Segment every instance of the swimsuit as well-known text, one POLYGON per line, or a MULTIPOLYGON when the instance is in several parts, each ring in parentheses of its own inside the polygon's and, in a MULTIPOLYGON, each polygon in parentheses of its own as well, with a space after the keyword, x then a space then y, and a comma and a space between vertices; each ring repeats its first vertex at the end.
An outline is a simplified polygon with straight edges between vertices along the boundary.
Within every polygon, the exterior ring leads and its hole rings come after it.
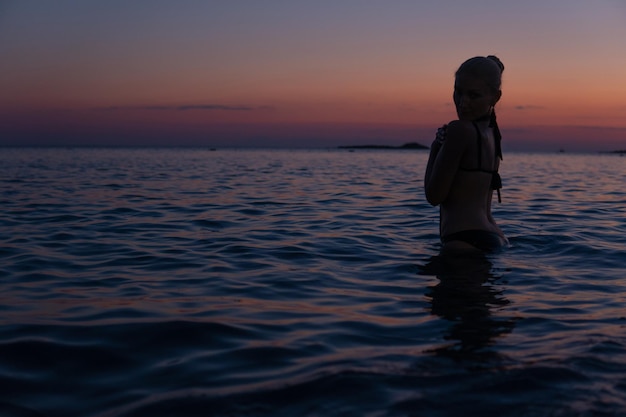
MULTIPOLYGON (((497 233, 485 230, 464 230, 441 237, 441 240, 444 245, 449 242, 454 241, 462 241, 471 245, 483 251, 490 252, 502 248, 505 244, 505 240, 497 233)), ((479 128, 477 124, 473 122, 477 135, 477 146, 478 156, 477 167, 472 169, 464 168, 459 168, 460 170, 472 172, 482 172, 490 174, 492 177, 490 186, 492 190, 497 190, 498 197, 498 201, 501 202, 500 189, 502 186, 501 178, 497 170, 488 170, 482 168, 482 136, 479 128)), ((496 156, 502 159, 501 142, 501 137, 498 131, 494 127, 494 132, 496 151, 496 156)))
POLYGON ((461 241, 469 244, 485 252, 492 252, 502 248, 505 244, 503 238, 497 233, 484 230, 464 230, 444 236, 441 240, 444 245, 449 242, 454 241, 461 241))
MULTIPOLYGON (((475 172, 481 172, 488 173, 492 175, 491 186, 491 190, 497 190, 498 200, 501 204, 501 197, 500 190, 502 186, 501 178, 497 170, 487 170, 482 168, 482 136, 478 126, 475 122, 472 122, 476 130, 477 136, 477 148, 478 155, 477 168, 472 169, 464 168, 460 167, 459 169, 464 171, 475 172)), ((495 135, 496 137, 495 143, 496 147, 496 157, 500 157, 502 160, 502 156, 500 140, 497 139, 499 135, 495 135)))

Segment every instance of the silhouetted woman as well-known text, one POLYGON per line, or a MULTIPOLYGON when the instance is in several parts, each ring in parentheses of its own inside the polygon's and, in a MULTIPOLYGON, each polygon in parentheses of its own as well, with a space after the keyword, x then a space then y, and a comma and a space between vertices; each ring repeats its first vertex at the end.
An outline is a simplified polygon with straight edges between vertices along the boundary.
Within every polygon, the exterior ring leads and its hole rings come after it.
POLYGON ((492 217, 491 208, 493 191, 502 188, 498 171, 499 163, 502 156, 500 144, 501 136, 497 125, 494 107, 501 97, 501 77, 504 66, 496 56, 471 58, 463 63, 456 72, 453 97, 458 118, 441 128, 432 146, 426 170, 424 183, 426 197, 430 204, 440 207, 440 235, 444 250, 469 250, 492 251, 507 245, 508 241, 492 217))

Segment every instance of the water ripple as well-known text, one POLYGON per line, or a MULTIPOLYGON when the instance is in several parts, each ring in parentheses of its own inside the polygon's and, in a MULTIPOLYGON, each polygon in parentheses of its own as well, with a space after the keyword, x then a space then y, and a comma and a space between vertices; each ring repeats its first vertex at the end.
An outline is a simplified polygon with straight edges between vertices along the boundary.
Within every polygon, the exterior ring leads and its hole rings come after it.
POLYGON ((622 160, 610 155, 509 155, 502 166, 504 204, 494 206, 494 215, 513 243, 505 253, 481 257, 450 257, 439 255, 437 210, 424 201, 421 180, 428 155, 418 152, 270 151, 155 149, 4 149, 0 174, 0 286, 0 414, 8 416, 308 416, 389 416, 444 415, 522 416, 619 415, 626 413, 626 313, 626 285, 623 279, 626 227, 622 160))

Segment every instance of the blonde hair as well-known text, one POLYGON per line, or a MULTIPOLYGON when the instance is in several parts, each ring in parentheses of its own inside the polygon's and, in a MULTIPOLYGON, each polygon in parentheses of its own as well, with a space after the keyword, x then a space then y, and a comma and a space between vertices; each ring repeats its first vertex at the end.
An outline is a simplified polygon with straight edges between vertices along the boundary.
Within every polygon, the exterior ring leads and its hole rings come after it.
POLYGON ((486 83, 495 93, 501 89, 502 73, 504 70, 504 66, 500 59, 494 55, 490 55, 486 57, 479 56, 468 59, 459 67, 455 74, 455 77, 461 74, 467 74, 484 79, 486 83))
MULTIPOLYGON (((483 79, 487 85, 495 93, 499 92, 501 88, 502 74, 504 67, 503 63, 494 55, 490 55, 486 57, 480 56, 468 59, 463 63, 455 73, 455 77, 461 74, 469 75, 483 79)), ((502 159, 501 141, 502 137, 497 121, 495 108, 492 108, 490 116, 490 125, 493 129, 497 156, 502 159)), ((500 202, 500 192, 498 187, 498 199, 500 202)))

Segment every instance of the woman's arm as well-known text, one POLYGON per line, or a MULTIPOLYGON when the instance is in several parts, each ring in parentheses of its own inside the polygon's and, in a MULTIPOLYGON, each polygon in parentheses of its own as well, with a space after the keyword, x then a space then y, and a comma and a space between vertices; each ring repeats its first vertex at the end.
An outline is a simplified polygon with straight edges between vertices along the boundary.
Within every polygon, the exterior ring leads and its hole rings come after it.
POLYGON ((424 181, 426 184, 429 180, 432 170, 432 169, 436 156, 444 142, 447 137, 446 131, 447 129, 447 125, 443 125, 442 127, 438 128, 435 139, 432 144, 430 148, 430 154, 427 166, 425 173, 425 177, 424 181))
POLYGON ((460 163, 462 157, 467 147, 467 138, 475 134, 471 123, 460 121, 454 121, 447 125, 446 138, 443 142, 435 141, 432 146, 425 174, 424 186, 426 197, 429 203, 435 206, 441 203, 446 199, 460 163))
POLYGON ((430 148, 430 154, 425 173, 424 182, 424 186, 429 183, 431 178, 432 174, 433 167, 436 160, 437 155, 441 148, 443 143, 435 139, 432 144, 430 148))

